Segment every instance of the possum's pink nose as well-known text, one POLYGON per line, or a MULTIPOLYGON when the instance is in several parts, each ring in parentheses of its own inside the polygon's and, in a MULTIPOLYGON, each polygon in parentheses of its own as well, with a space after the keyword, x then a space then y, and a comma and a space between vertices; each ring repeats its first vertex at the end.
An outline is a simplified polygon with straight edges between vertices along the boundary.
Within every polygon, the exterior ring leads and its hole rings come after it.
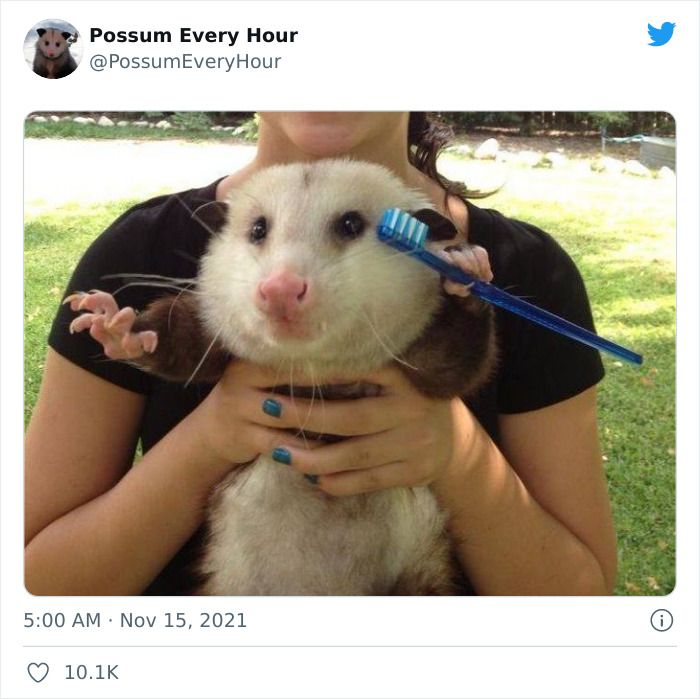
POLYGON ((306 308, 309 302, 309 284, 305 279, 293 272, 285 270, 273 274, 265 279, 259 284, 256 302, 258 308, 276 320, 295 320, 306 308))

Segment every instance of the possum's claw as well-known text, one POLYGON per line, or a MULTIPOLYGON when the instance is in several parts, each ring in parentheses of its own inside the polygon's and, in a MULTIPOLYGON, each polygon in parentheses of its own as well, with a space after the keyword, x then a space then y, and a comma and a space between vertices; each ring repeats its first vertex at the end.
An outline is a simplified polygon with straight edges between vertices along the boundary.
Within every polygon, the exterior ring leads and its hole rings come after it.
POLYGON ((104 315, 109 318, 115 315, 119 309, 114 297, 110 294, 102 291, 95 290, 88 293, 84 292, 77 292, 68 296, 63 303, 70 303, 70 306, 73 311, 88 311, 95 314, 104 315))
POLYGON ((70 324, 69 329, 70 335, 88 329, 92 326, 93 320, 93 315, 88 313, 75 317, 70 324))
MULTIPOLYGON (((465 245, 463 246, 451 246, 445 249, 437 250, 436 254, 447 262, 455 266, 482 281, 490 282, 493 278, 493 274, 490 265, 488 254, 484 248, 474 245, 465 245)), ((443 285, 447 294, 465 297, 469 296, 471 286, 445 279, 443 285)))
POLYGON ((112 295, 99 291, 93 291, 88 293, 80 292, 71 295, 65 299, 63 303, 69 303, 73 311, 85 311, 72 321, 69 327, 71 333, 89 330, 92 337, 102 345, 105 355, 112 359, 136 359, 146 354, 152 354, 156 349, 158 342, 157 332, 151 331, 131 332, 137 314, 132 307, 119 308, 112 295))

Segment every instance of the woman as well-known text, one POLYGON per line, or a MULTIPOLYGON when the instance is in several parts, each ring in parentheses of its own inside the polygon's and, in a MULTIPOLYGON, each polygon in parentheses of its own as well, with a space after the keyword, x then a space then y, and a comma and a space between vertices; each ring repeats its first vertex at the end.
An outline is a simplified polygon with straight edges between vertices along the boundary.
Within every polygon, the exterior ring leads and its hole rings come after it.
MULTIPOLYGON (((427 400, 391 365, 371 377, 384 388, 375 411, 359 414, 350 401, 301 408, 306 428, 355 437, 337 444, 308 449, 281 429, 298 426, 286 398, 280 397, 282 417, 269 416, 260 408, 269 394, 261 389, 275 383, 273 372, 241 362, 231 364, 212 391, 163 384, 125 365, 95 362, 96 346, 92 339, 67 335, 68 313, 62 309, 53 326, 40 395, 26 437, 26 587, 33 594, 131 594, 187 591, 183 575, 211 490, 234 467, 284 444, 296 469, 318 477, 317 487, 336 497, 401 485, 429 484, 448 514, 449 526, 463 570, 478 594, 611 594, 614 585, 616 561, 615 540, 597 436, 595 385, 603 374, 598 353, 507 314, 496 314, 501 356, 497 374, 475 402, 427 400), (140 437, 145 454, 132 468, 133 450, 140 437)), ((497 284, 529 297, 580 324, 591 325, 589 305, 575 266, 550 237, 533 227, 479 209, 448 191, 434 169, 439 134, 423 114, 385 113, 262 113, 257 151, 252 163, 209 187, 147 202, 124 215, 90 247, 70 283, 70 290, 97 287, 104 275, 132 272, 191 278, 208 238, 184 210, 224 196, 258 169, 274 164, 343 156, 380 163, 431 198, 436 208, 454 222, 462 237, 487 249, 497 284), (419 146, 410 158, 407 143, 419 146)), ((143 306, 143 292, 128 290, 120 298, 124 305, 143 306)))

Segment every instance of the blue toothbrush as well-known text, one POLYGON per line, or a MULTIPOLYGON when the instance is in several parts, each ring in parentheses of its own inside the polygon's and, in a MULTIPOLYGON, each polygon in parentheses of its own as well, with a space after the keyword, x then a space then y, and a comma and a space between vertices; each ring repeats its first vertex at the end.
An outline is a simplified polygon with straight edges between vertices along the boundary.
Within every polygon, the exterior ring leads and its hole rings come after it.
POLYGON ((482 281, 466 273, 433 254, 424 247, 429 230, 428 226, 402 210, 394 208, 384 212, 377 229, 379 239, 400 251, 405 252, 439 272, 448 279, 463 284, 471 285, 470 290, 473 295, 491 304, 509 311, 558 333, 599 350, 607 352, 619 358, 638 365, 642 363, 642 356, 562 318, 510 294, 487 282, 482 281))

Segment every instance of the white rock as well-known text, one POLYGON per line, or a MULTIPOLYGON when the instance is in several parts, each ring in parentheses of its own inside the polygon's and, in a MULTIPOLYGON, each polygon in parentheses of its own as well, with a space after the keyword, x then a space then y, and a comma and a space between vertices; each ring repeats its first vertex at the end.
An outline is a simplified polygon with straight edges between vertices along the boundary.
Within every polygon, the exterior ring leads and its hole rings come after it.
POLYGON ((54 123, 57 123, 61 121, 61 119, 59 116, 55 115, 51 115, 49 118, 50 121, 54 123))
POLYGON ((618 159, 605 156, 601 156, 591 161, 590 169, 597 172, 605 172, 614 174, 618 174, 622 172, 624 167, 624 163, 618 159))
POLYGON ((133 126, 140 127, 147 127, 149 126, 149 122, 141 120, 139 121, 135 121, 133 122, 133 126))
POLYGON ((125 120, 121 120, 116 123, 117 128, 118 127, 127 127, 129 124, 129 122, 125 120))
POLYGON ((473 157, 474 152, 473 148, 467 144, 459 144, 450 148, 449 150, 460 155, 464 157, 473 157))
POLYGON ((546 153, 541 160, 540 165, 547 167, 557 168, 561 167, 566 163, 567 159, 563 154, 554 151, 546 153))
POLYGON ((81 116, 73 118, 73 122, 76 123, 85 125, 88 124, 96 124, 96 122, 94 118, 90 117, 79 117, 81 116))
POLYGON ((674 171, 670 168, 666 166, 662 166, 657 173, 657 177, 660 179, 675 179, 676 175, 674 171))
POLYGON ((520 151, 517 155, 517 161, 529 167, 533 167, 537 166, 542 158, 541 153, 535 151, 529 150, 520 151))
POLYGON ((623 173, 635 176, 642 177, 651 177, 651 171, 645 166, 636 160, 629 160, 624 163, 623 169, 623 173))
POLYGON ((155 124, 155 128, 164 129, 168 129, 172 128, 171 124, 166 120, 161 120, 155 124))
POLYGON ((618 174, 622 173, 624 166, 624 162, 616 158, 610 157, 605 157, 604 160, 606 171, 614 174, 618 174))
POLYGON ((222 131, 223 129, 223 127, 219 125, 214 126, 210 127, 210 130, 215 132, 222 131))
POLYGON ((37 116, 32 117, 32 120, 37 123, 45 123, 49 121, 46 117, 37 115, 37 116))
POLYGON ((489 138, 478 146, 474 153, 474 157, 477 159, 495 159, 499 149, 499 142, 494 138, 489 138))
POLYGON ((223 131, 227 132, 232 131, 236 128, 233 126, 225 126, 224 128, 223 126, 223 131))
POLYGON ((63 122, 68 121, 72 121, 72 117, 67 115, 60 117, 60 121, 63 122))
POLYGON ((104 115, 103 115, 97 120, 97 125, 101 126, 106 127, 114 126, 114 122, 109 118, 104 115))

